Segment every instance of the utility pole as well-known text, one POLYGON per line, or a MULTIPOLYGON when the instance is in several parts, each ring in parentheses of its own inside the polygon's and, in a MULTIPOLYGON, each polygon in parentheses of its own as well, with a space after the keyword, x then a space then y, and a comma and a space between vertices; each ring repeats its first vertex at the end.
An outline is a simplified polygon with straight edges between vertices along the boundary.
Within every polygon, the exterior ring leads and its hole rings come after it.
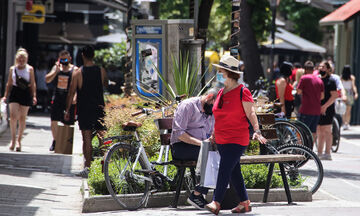
POLYGON ((240 55, 239 49, 240 47, 240 39, 239 41, 240 33, 240 8, 241 0, 232 0, 232 4, 231 21, 231 31, 230 40, 231 44, 229 50, 230 48, 230 54, 236 58, 239 59, 240 55))
POLYGON ((273 75, 274 69, 273 64, 274 66, 274 54, 275 38, 276 24, 275 22, 276 18, 276 14, 277 0, 270 0, 270 7, 272 11, 272 17, 271 34, 271 38, 272 40, 270 52, 270 66, 271 76, 273 75))

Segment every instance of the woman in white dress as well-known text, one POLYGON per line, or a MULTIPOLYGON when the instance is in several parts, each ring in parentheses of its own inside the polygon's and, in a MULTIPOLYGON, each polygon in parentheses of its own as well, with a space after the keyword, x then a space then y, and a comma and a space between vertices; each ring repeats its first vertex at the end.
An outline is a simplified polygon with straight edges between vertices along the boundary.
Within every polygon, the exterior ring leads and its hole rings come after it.
POLYGON ((350 66, 349 65, 345 65, 343 69, 342 74, 341 80, 343 85, 346 92, 346 98, 347 98, 345 102, 346 104, 346 111, 344 115, 343 116, 343 127, 344 131, 349 129, 349 125, 351 118, 351 109, 354 102, 358 97, 357 86, 356 88, 355 81, 355 76, 351 74, 350 66))

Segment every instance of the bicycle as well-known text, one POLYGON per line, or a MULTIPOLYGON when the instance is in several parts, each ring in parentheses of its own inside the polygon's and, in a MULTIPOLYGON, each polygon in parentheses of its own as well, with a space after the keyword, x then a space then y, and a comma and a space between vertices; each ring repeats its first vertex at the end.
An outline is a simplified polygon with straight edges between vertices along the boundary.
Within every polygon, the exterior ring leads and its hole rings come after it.
POLYGON ((304 155, 306 159, 301 161, 286 162, 284 165, 285 172, 289 180, 289 184, 290 188, 298 188, 300 185, 308 187, 313 195, 320 187, 322 183, 324 174, 323 167, 321 161, 316 154, 309 148, 303 145, 294 144, 290 144, 280 145, 276 147, 268 143, 266 146, 272 154, 289 154, 304 155))
POLYGON ((284 163, 285 172, 289 179, 290 187, 299 187, 299 185, 306 185, 313 194, 319 189, 323 179, 323 169, 322 164, 320 160, 316 154, 309 148, 302 144, 286 143, 283 137, 279 136, 279 131, 282 132, 276 124, 279 124, 283 126, 282 128, 290 137, 301 133, 299 132, 290 133, 297 128, 289 121, 285 120, 280 121, 276 119, 274 114, 264 115, 258 116, 261 127, 265 134, 268 138, 268 142, 266 146, 268 149, 267 153, 276 154, 297 154, 304 155, 306 159, 304 160, 284 163))
MULTIPOLYGON (((104 170, 105 182, 108 190, 111 195, 119 205, 128 210, 135 210, 143 206, 147 206, 149 195, 157 192, 163 190, 166 184, 176 185, 178 179, 176 175, 174 179, 169 178, 165 173, 161 173, 156 169, 155 165, 159 165, 164 166, 172 163, 167 161, 161 163, 155 162, 150 162, 143 145, 139 137, 137 130, 141 125, 140 123, 128 122, 122 125, 124 131, 129 131, 133 133, 132 135, 124 135, 107 138, 104 142, 104 144, 114 143, 112 141, 118 141, 112 145, 106 154, 104 162, 104 170)), ((163 112, 171 107, 173 104, 160 110, 144 109, 131 115, 135 116, 141 114, 149 115, 150 113, 163 112)), ((195 176, 191 176, 193 186, 195 186, 195 176)), ((176 100, 177 102, 181 100, 180 95, 176 100)))

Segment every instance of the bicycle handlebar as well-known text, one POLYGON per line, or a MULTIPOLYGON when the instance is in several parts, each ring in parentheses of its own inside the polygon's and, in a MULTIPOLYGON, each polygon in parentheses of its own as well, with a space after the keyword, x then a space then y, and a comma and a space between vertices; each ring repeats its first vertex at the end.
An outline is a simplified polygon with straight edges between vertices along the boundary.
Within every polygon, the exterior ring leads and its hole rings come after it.
POLYGON ((186 97, 186 94, 181 95, 177 96, 176 95, 175 100, 176 102, 180 102, 182 99, 186 97))
POLYGON ((175 103, 179 103, 182 99, 186 97, 186 94, 181 95, 177 96, 176 96, 174 101, 169 105, 165 107, 163 107, 160 109, 156 110, 149 108, 143 108, 142 110, 132 113, 131 116, 134 116, 132 117, 142 114, 150 115, 152 113, 156 113, 161 112, 165 110, 170 109, 175 103))
POLYGON ((144 113, 144 109, 141 110, 137 112, 132 113, 131 116, 133 116, 133 117, 141 114, 144 113))

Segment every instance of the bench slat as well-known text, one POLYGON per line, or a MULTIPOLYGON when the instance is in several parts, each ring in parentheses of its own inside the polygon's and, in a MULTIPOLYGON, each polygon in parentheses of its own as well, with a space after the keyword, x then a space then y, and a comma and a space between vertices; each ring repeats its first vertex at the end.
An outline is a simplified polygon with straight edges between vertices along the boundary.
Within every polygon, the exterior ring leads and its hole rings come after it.
POLYGON ((260 155, 246 156, 242 156, 240 160, 240 163, 242 164, 246 164, 265 163, 269 163, 274 162, 272 163, 284 162, 295 161, 304 160, 306 159, 304 155, 283 154, 282 154, 279 154, 275 155, 260 155))

